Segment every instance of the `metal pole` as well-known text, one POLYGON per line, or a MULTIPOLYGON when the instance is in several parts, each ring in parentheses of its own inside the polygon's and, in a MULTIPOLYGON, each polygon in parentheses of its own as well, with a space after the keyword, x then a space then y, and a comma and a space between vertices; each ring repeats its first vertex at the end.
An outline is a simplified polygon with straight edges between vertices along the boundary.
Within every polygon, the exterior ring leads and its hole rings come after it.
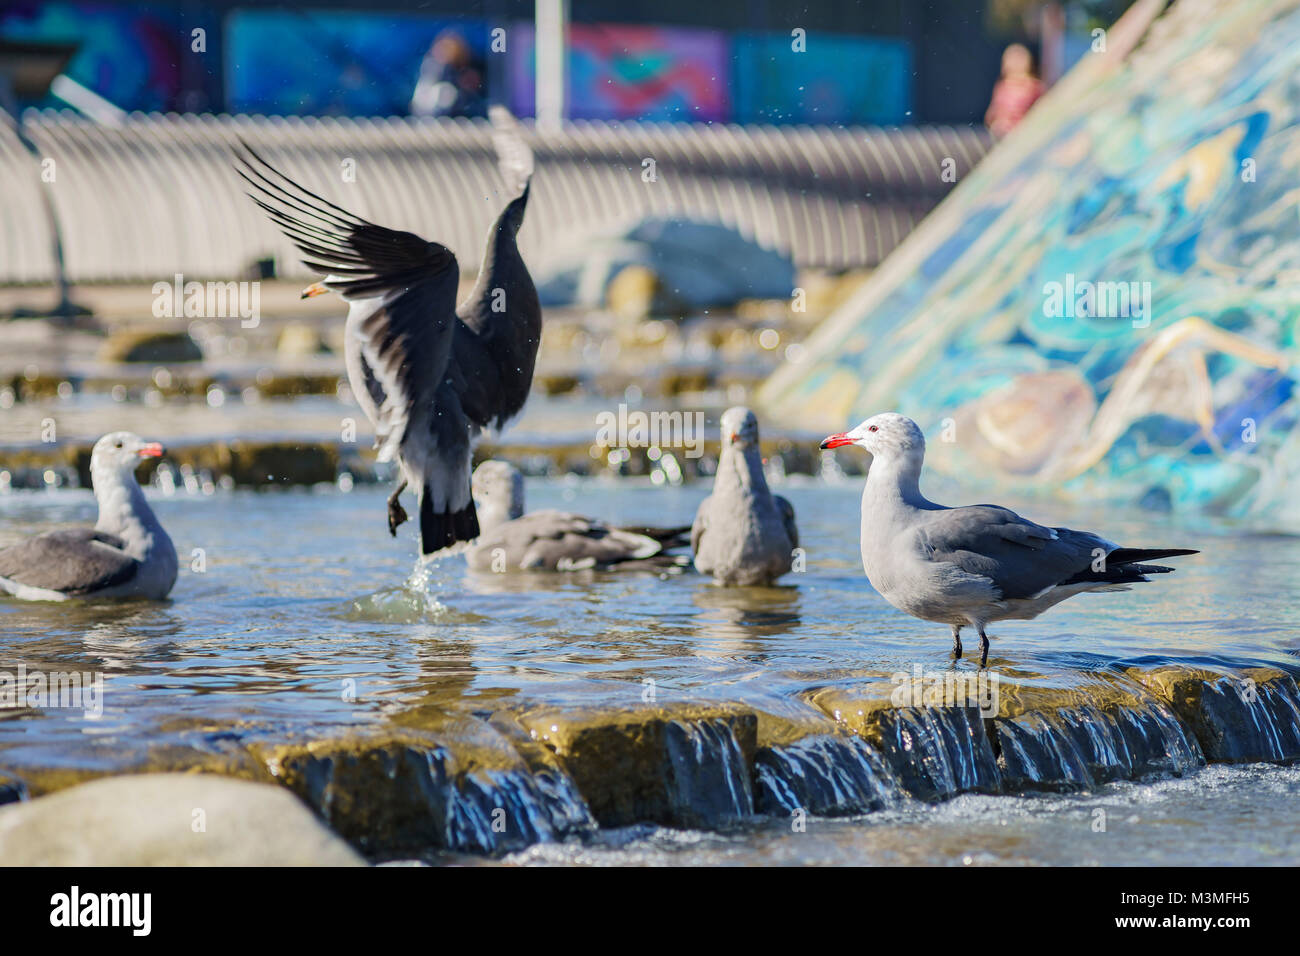
POLYGON ((566 116, 566 77, 567 31, 569 16, 569 0, 535 0, 535 58, 536 62, 535 103, 536 127, 542 131, 559 131, 566 116))

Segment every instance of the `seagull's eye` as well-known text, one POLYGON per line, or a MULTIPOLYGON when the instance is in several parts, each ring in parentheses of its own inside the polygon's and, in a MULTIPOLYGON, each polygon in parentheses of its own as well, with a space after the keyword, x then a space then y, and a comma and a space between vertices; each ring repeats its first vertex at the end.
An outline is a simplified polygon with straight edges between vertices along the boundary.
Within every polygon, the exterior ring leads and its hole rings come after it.
POLYGON ((877 432, 878 430, 878 426, 874 425, 870 426, 869 425, 868 431, 871 432, 877 432))
POLYGON ((115 447, 119 449, 123 447, 123 442, 119 441, 115 443, 115 447))

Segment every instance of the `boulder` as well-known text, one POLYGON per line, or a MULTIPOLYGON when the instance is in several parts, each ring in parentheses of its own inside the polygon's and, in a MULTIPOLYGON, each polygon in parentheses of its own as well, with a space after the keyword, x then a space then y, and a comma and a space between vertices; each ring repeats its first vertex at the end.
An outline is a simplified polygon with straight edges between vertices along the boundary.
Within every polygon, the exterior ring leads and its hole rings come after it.
POLYGON ((122 329, 111 334, 101 350, 101 359, 109 362, 144 363, 168 365, 181 363, 202 361, 204 356, 199 345, 186 331, 162 330, 122 329))
POLYGON ((733 305, 745 299, 789 299, 795 284, 795 268, 788 256, 762 247, 721 223, 674 219, 646 218, 624 228, 592 234, 561 246, 537 271, 539 295, 544 306, 604 307, 639 318, 657 309, 672 312, 714 306, 733 305))
POLYGON ((111 777, 0 808, 0 861, 11 866, 343 866, 364 865, 364 860, 343 841, 324 827, 304 804, 285 788, 211 775, 166 773, 111 777))

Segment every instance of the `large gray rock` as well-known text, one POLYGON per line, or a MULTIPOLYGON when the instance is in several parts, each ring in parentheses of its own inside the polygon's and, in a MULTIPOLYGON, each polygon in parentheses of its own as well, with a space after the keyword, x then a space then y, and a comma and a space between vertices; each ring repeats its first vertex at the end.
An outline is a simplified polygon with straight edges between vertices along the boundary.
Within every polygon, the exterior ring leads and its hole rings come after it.
POLYGON ((674 219, 646 218, 628 227, 583 237, 560 248, 539 268, 538 292, 543 306, 605 306, 611 281, 631 265, 645 268, 657 278, 662 297, 688 307, 731 305, 743 299, 789 299, 795 285, 795 269, 790 259, 741 236, 736 230, 719 223, 674 219))
POLYGON ((147 866, 341 866, 364 865, 364 860, 342 840, 330 832, 293 794, 281 787, 204 774, 147 774, 106 778, 0 809, 0 863, 11 865, 101 866, 106 865, 147 866))

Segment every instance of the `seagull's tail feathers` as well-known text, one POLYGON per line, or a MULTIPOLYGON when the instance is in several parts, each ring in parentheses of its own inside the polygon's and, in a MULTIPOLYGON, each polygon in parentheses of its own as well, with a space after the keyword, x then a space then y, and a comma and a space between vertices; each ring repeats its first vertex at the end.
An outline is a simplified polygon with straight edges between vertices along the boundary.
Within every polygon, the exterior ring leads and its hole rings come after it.
POLYGON ((471 541, 479 537, 480 529, 472 496, 465 508, 458 511, 436 512, 433 502, 435 497, 429 486, 425 485, 419 496, 419 509, 421 550, 423 555, 428 555, 450 547, 458 543, 471 541))

